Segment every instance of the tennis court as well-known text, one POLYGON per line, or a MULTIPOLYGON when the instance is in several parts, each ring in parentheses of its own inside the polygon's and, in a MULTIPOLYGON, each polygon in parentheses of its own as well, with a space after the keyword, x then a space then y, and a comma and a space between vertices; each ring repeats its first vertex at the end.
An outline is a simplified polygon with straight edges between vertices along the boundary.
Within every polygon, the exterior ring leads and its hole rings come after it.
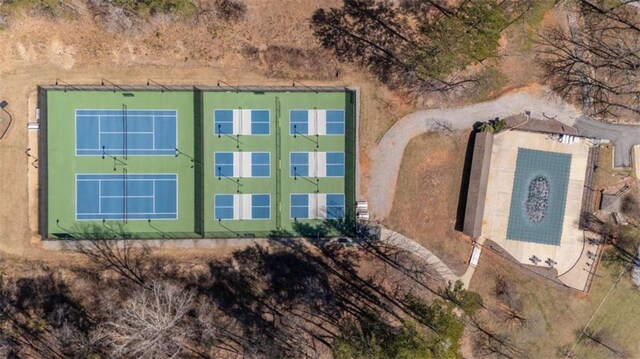
POLYGON ((316 151, 312 152, 290 152, 290 177, 305 176, 309 176, 318 178, 329 177, 342 177, 345 173, 345 156, 344 152, 327 152, 316 151))
POLYGON ((216 135, 270 135, 270 115, 269 110, 253 109, 216 109, 214 112, 214 120, 215 124, 214 129, 216 135))
POLYGON ((123 174, 94 174, 88 175, 84 174, 76 176, 76 219, 81 220, 108 220, 147 219, 177 219, 177 174, 146 174, 142 175, 122 173, 123 174))
POLYGON ((88 110, 80 109, 76 110, 76 155, 102 156, 110 155, 175 155, 177 146, 176 126, 177 110, 129 110, 124 106, 122 110, 88 110))
POLYGON ((297 220, 300 219, 333 219, 344 218, 345 214, 345 198, 344 194, 332 194, 315 193, 311 194, 290 194, 291 212, 291 219, 297 220))
POLYGON ((355 93, 343 88, 330 88, 320 91, 300 91, 295 88, 260 88, 244 91, 228 91, 215 87, 137 88, 53 87, 39 89, 42 129, 39 147, 42 161, 41 232, 45 237, 78 238, 93 226, 109 226, 116 221, 128 238, 195 238, 266 237, 272 235, 297 235, 300 230, 318 230, 323 235, 336 235, 346 227, 338 223, 349 220, 350 207, 355 201, 356 136, 355 119, 355 93), (331 227, 323 222, 332 218, 331 227))

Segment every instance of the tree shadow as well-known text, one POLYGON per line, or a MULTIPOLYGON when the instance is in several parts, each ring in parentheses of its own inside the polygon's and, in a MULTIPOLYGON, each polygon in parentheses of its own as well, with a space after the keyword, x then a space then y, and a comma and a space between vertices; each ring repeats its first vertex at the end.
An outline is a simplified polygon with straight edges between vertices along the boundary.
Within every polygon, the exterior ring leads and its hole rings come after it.
POLYGON ((7 318, 11 329, 6 332, 14 343, 44 357, 59 358, 83 356, 98 352, 98 344, 88 344, 91 331, 95 329, 96 323, 65 281, 51 273, 48 274, 22 278, 2 284, 2 296, 5 300, 2 315, 7 318))
POLYGON ((338 296, 326 272, 297 252, 266 247, 254 246, 234 253, 230 258, 209 262, 210 281, 198 284, 198 290, 219 306, 222 312, 236 320, 242 333, 245 349, 252 348, 269 357, 308 356, 310 339, 316 339, 328 345, 327 337, 335 335, 330 328, 338 325, 335 321, 340 315, 334 299, 338 296), (313 317, 304 313, 314 313, 313 317))
MULTIPOLYGON (((421 276, 408 277, 409 269, 401 269, 405 263, 395 258, 389 252, 379 251, 372 256, 372 248, 363 241, 357 247, 347 248, 335 242, 316 237, 305 239, 274 236, 268 246, 255 246, 236 251, 227 258, 211 260, 208 267, 210 276, 192 281, 190 285, 210 301, 215 303, 224 315, 233 319, 237 325, 235 338, 242 337, 242 346, 246 349, 258 350, 260 355, 271 357, 316 357, 320 346, 329 351, 335 339, 344 337, 347 323, 369 323, 374 320, 381 320, 391 329, 408 318, 412 318, 427 326, 429 332, 435 332, 439 328, 422 315, 426 305, 415 305, 426 298, 422 290, 428 288, 434 296, 447 301, 452 298, 435 286, 436 281, 427 280, 432 273, 416 266, 412 270, 421 271, 421 276), (418 279, 422 284, 416 286, 418 279)), ((300 233, 318 233, 317 226, 302 226, 295 229, 300 233)))

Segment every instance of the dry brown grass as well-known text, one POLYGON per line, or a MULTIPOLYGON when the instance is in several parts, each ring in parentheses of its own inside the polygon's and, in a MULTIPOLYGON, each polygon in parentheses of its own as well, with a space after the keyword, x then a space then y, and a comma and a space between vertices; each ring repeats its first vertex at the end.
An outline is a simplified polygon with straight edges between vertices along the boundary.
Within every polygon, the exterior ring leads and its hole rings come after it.
POLYGON ((393 208, 385 223, 391 228, 417 241, 443 260, 455 273, 460 274, 464 272, 471 248, 469 238, 455 229, 464 164, 469 132, 464 131, 451 134, 429 133, 413 139, 405 150, 399 174, 393 208))
MULTIPOLYGON (((486 307, 491 309, 480 314, 494 330, 509 334, 528 357, 547 358, 557 357, 559 347, 572 345, 576 339, 575 332, 583 328, 611 287, 619 272, 612 267, 600 266, 588 295, 570 289, 535 274, 523 266, 513 262, 485 248, 473 278, 470 289, 479 292, 482 296, 486 307), (503 275, 515 288, 516 296, 522 301, 527 322, 523 327, 509 325, 503 321, 504 316, 500 309, 500 305, 493 291, 497 275, 503 275)), ((629 353, 637 353, 640 348, 639 332, 631 328, 636 324, 627 319, 634 316, 640 309, 640 295, 627 275, 613 290, 594 319, 590 327, 596 330, 606 330, 614 339, 616 346, 622 347, 629 353)), ((609 357, 606 350, 589 348, 580 343, 574 352, 581 358, 604 358, 609 357)))
MULTIPOLYGON (((3 264, 10 275, 31 274, 31 259, 62 263, 73 263, 84 260, 77 255, 43 251, 37 243, 32 243, 28 220, 27 159, 24 153, 28 145, 26 123, 32 120, 36 103, 28 102, 38 84, 49 84, 60 78, 70 83, 99 84, 102 77, 123 84, 145 84, 148 78, 166 84, 214 84, 218 78, 234 84, 289 85, 294 76, 309 85, 357 85, 361 88, 360 158, 365 186, 370 162, 368 152, 397 120, 414 109, 414 99, 402 93, 390 91, 366 74, 349 65, 337 63, 318 47, 309 27, 308 18, 316 8, 339 5, 340 0, 245 0, 248 7, 246 19, 239 23, 181 24, 162 18, 152 19, 140 29, 126 33, 106 32, 89 17, 82 15, 74 19, 53 19, 34 15, 12 18, 8 29, 0 31, 4 48, 0 55, 0 100, 5 99, 10 103, 8 109, 14 116, 14 124, 0 144, 0 186, 3 190, 3 204, 0 208, 0 249, 11 254, 3 264)), ((421 243, 438 255, 453 269, 461 273, 470 250, 468 239, 454 229, 467 137, 467 132, 451 136, 428 134, 415 139, 405 151, 394 208, 387 224, 421 243)), ((508 276, 523 299, 533 327, 513 330, 528 354, 546 358, 554 357, 556 347, 571 342, 574 330, 584 324, 611 284, 611 270, 602 266, 587 298, 581 298, 573 292, 555 285, 486 250, 483 254, 470 288, 481 293, 490 309, 498 307, 490 292, 496 272, 508 276)), ((640 349, 633 319, 640 310, 636 292, 626 281, 620 290, 616 289, 601 315, 597 316, 594 325, 613 328, 623 341, 637 353, 640 349)), ((507 86, 520 86, 536 79, 531 70, 532 58, 525 55, 510 55, 501 70, 508 79, 507 86)), ((232 249, 225 248, 218 251, 199 250, 160 251, 185 261, 201 256, 228 254, 232 249)), ((420 102, 421 106, 441 107, 455 104, 428 98, 420 102)), ((495 315, 494 325, 501 326, 495 315)))
POLYGON ((53 18, 35 15, 13 15, 7 29, 0 32, 3 38, 3 50, 0 54, 0 99, 10 102, 8 109, 14 116, 14 122, 0 146, 0 184, 5 192, 0 210, 0 245, 3 251, 30 258, 56 260, 67 255, 42 251, 29 226, 29 218, 38 213, 28 208, 28 198, 35 195, 35 189, 27 190, 27 172, 28 160, 24 153, 28 146, 26 123, 33 120, 36 106, 34 95, 37 85, 50 84, 59 79, 76 84, 99 84, 102 78, 121 84, 146 84, 148 78, 163 84, 214 84, 220 79, 232 84, 291 85, 293 79, 301 79, 307 85, 359 86, 361 93, 360 147, 363 177, 366 183, 369 159, 367 153, 398 118, 414 109, 412 102, 382 86, 368 75, 347 64, 338 63, 324 50, 319 48, 309 26, 309 19, 314 10, 322 6, 337 6, 341 1, 312 1, 280 0, 276 3, 264 0, 247 0, 247 18, 237 23, 180 23, 165 17, 155 17, 128 32, 108 32, 88 15, 78 15, 74 18, 53 18))
POLYGON ((594 188, 598 190, 603 189, 620 184, 628 178, 636 176, 633 169, 617 168, 613 168, 613 146, 609 144, 599 146, 599 153, 596 172, 595 170, 594 188))

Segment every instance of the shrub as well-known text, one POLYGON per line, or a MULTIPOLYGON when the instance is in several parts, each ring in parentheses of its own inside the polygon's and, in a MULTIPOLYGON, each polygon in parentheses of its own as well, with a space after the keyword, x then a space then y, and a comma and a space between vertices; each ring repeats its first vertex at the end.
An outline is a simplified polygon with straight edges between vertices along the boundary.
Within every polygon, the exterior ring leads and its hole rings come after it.
POLYGON ((190 17, 196 14, 197 8, 190 0, 112 0, 114 5, 131 11, 140 16, 145 16, 159 14, 171 14, 183 17, 190 17))
POLYGON ((54 17, 62 15, 66 9, 62 0, 8 0, 4 1, 0 1, 0 28, 6 27, 6 20, 2 14, 9 14, 14 12, 29 11, 54 17))
POLYGON ((247 8, 245 4, 238 0, 216 0, 215 5, 216 11, 219 17, 226 21, 238 21, 244 18, 247 8))
POLYGON ((633 195, 625 195, 621 200, 621 209, 622 213, 631 218, 636 219, 640 218, 640 205, 637 200, 633 195))
POLYGON ((479 123, 477 128, 479 132, 490 132, 495 133, 499 132, 503 130, 507 127, 506 121, 503 119, 495 118, 495 119, 484 122, 479 123))

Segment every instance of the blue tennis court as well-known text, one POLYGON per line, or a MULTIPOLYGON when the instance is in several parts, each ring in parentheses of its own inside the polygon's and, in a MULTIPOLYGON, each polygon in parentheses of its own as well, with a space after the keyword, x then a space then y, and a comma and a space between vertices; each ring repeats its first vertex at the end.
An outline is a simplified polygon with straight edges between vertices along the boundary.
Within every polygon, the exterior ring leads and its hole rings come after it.
POLYGON ((345 217, 345 198, 344 194, 325 194, 321 193, 315 194, 303 194, 290 194, 290 219, 316 219, 320 218, 327 219, 340 219, 345 217))
POLYGON ((132 110, 122 109, 120 110, 76 110, 76 155, 91 155, 95 156, 110 155, 175 155, 177 146, 177 135, 176 128, 177 110, 132 110))
POLYGON ((81 220, 101 220, 105 219, 114 220, 137 219, 177 219, 177 174, 77 174, 76 179, 76 219, 81 220))

